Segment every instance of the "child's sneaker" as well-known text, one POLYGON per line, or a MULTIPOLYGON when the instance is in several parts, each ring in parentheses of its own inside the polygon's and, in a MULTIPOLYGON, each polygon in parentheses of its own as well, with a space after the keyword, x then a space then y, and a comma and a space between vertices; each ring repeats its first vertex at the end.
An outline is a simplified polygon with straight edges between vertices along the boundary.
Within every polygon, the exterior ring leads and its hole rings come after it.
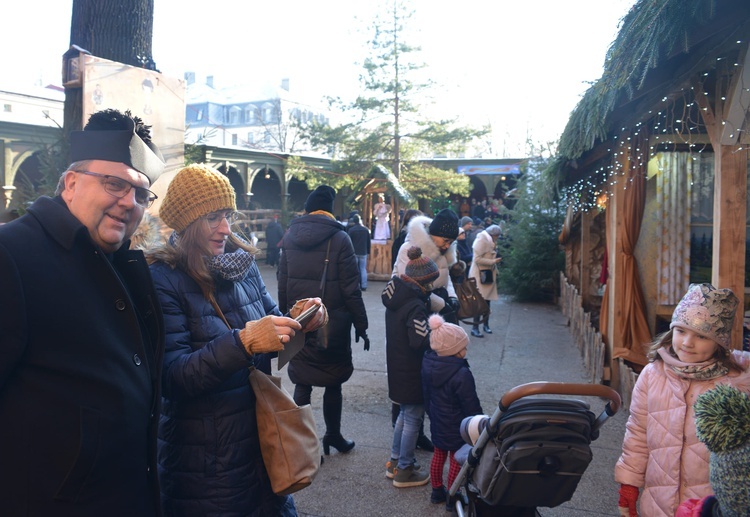
POLYGON ((441 486, 437 488, 432 488, 432 494, 431 492, 430 502, 433 504, 438 504, 446 502, 447 494, 446 490, 444 486, 441 486))
POLYGON ((429 473, 418 470, 413 465, 402 469, 395 467, 394 472, 393 485, 398 488, 403 488, 407 487, 420 486, 427 484, 430 479, 429 473))
MULTIPOLYGON (((397 466, 398 460, 391 458, 386 464, 386 476, 389 480, 394 478, 394 470, 397 466)), ((413 465, 415 470, 420 470, 421 466, 416 460, 413 465)))

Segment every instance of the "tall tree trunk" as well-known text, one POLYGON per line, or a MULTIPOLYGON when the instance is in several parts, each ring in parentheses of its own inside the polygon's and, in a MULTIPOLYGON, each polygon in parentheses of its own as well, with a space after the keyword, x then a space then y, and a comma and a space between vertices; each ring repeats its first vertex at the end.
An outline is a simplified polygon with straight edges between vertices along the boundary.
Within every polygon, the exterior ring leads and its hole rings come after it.
MULTIPOLYGON (((73 0, 72 9, 70 44, 79 46, 95 56, 133 66, 156 70, 152 55, 153 20, 154 0, 73 0)), ((64 107, 64 131, 66 138, 70 131, 82 129, 82 88, 67 88, 64 107)))

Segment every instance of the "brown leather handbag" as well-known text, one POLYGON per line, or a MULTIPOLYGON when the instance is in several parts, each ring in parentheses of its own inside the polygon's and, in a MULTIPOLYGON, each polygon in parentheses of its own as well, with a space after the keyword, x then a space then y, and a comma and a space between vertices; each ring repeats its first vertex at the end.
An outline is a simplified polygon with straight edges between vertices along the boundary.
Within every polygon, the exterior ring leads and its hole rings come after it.
POLYGON ((479 292, 476 285, 476 280, 473 278, 466 277, 463 282, 459 283, 454 282, 454 288, 459 304, 459 308, 457 312, 458 319, 464 323, 473 324, 475 317, 479 317, 486 322, 489 315, 489 305, 479 292))
MULTIPOLYGON (((310 405, 298 406, 281 384, 281 378, 267 374, 250 365, 249 370, 249 383, 255 395, 256 401, 256 419, 261 452, 264 464, 270 480, 273 492, 278 495, 286 495, 299 491, 311 484, 320 467, 321 453, 314 416, 310 405)), ((230 330, 232 329, 215 299, 211 296, 210 300, 215 310, 230 330)))
POLYGON ((310 485, 315 477, 320 467, 321 455, 314 416, 310 405, 298 406, 281 384, 281 378, 266 374, 254 368, 250 368, 249 381, 256 398, 256 415, 260 447, 264 463, 270 479, 273 492, 279 495, 287 495, 298 491, 310 485))

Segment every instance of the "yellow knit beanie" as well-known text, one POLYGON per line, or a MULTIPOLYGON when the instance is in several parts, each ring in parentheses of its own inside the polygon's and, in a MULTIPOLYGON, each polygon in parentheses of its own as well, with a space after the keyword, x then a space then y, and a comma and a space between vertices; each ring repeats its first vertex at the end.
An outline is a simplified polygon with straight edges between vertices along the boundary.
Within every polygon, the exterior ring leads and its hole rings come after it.
POLYGON ((181 169, 168 186, 166 194, 159 210, 159 215, 165 224, 179 233, 183 232, 190 224, 199 218, 215 211, 226 209, 236 209, 235 200, 235 193, 228 178, 220 172, 204 164, 191 164, 181 169))

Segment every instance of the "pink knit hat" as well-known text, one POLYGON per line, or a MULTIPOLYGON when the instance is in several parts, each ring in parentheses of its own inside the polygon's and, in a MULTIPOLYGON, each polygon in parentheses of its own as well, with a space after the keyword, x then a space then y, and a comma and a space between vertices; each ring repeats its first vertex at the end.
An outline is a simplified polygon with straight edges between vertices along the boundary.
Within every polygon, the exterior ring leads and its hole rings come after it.
POLYGON ((739 301, 730 289, 716 289, 712 284, 705 283, 701 284, 691 284, 687 292, 683 297, 673 312, 670 329, 676 326, 689 329, 716 341, 719 345, 727 349, 731 348, 731 333, 735 314, 739 301))
POLYGON ((456 354, 467 347, 469 339, 467 334, 460 326, 450 323, 445 322, 443 318, 437 314, 432 314, 428 320, 429 326, 431 330, 430 339, 430 347, 440 356, 451 356, 456 354))

